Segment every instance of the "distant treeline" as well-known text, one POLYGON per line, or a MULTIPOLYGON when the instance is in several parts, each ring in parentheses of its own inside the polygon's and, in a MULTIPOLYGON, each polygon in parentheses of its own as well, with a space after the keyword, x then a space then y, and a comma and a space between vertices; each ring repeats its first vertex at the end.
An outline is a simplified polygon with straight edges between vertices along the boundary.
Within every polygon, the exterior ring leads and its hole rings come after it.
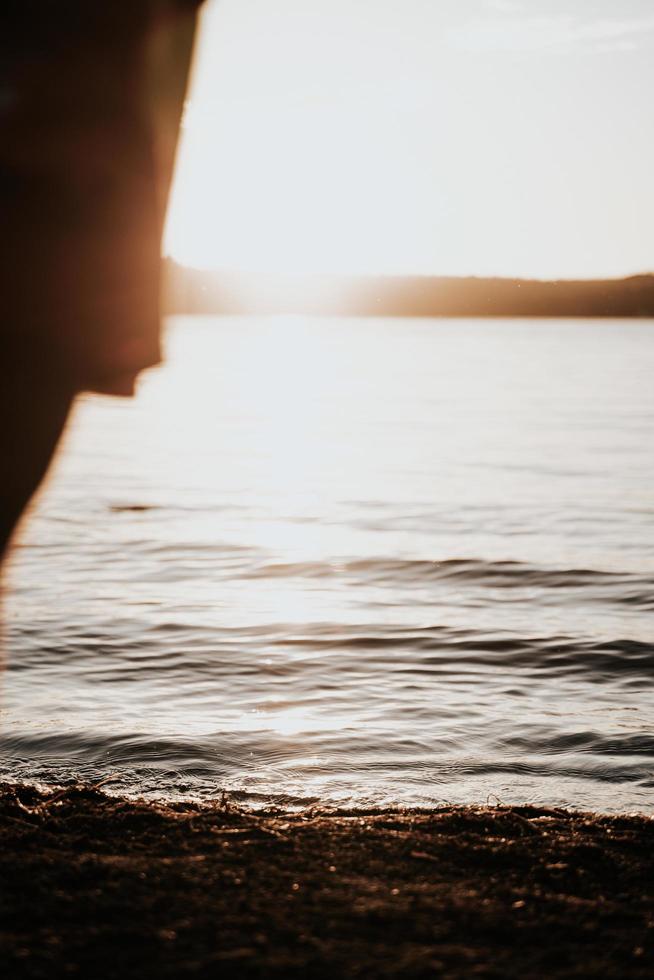
POLYGON ((306 313, 329 315, 444 316, 654 317, 654 275, 640 275, 618 280, 547 281, 489 278, 421 277, 338 277, 326 276, 290 277, 193 270, 165 260, 164 305, 167 313, 256 314, 306 313))

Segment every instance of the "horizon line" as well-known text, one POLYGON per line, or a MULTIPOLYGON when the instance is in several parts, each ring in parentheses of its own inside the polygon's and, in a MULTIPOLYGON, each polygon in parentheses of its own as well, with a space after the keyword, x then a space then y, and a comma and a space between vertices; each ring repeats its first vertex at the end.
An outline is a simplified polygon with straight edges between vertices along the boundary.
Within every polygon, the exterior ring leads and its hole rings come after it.
POLYGON ((398 279, 487 280, 496 281, 542 283, 581 283, 618 282, 646 278, 654 278, 654 269, 607 276, 585 277, 564 276, 548 277, 504 274, 403 272, 331 272, 327 271, 295 272, 275 270, 253 269, 225 266, 205 266, 188 264, 170 255, 162 255, 162 263, 168 262, 186 271, 211 274, 301 280, 318 279, 360 280, 381 279, 389 280, 398 279))

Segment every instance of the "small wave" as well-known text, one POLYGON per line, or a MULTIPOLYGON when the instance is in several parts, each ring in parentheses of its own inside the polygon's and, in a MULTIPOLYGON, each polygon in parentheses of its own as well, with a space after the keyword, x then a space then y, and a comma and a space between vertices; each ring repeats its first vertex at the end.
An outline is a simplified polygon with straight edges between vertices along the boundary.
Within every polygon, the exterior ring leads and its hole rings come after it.
POLYGON ((539 797, 570 805, 570 788, 579 796, 603 797, 601 786, 625 787, 618 795, 608 796, 620 812, 629 807, 651 810, 654 782, 649 765, 617 758, 609 761, 583 753, 558 756, 532 754, 527 758, 507 755, 501 760, 485 757, 467 757, 455 761, 422 758, 405 767, 403 776, 387 765, 365 770, 365 775, 352 768, 325 767, 317 780, 301 770, 248 773, 247 769, 237 765, 214 765, 191 760, 159 760, 149 765, 139 759, 125 761, 84 759, 59 756, 31 758, 0 754, 0 780, 54 786, 75 782, 100 783, 109 792, 153 798, 214 800, 227 798, 256 809, 262 806, 301 807, 316 805, 334 807, 359 807, 377 803, 398 806, 401 796, 419 805, 430 805, 456 796, 479 802, 498 789, 503 799, 507 794, 524 800, 525 786, 537 791, 539 797))
POLYGON ((613 572, 582 568, 551 569, 516 561, 487 561, 475 559, 456 559, 438 560, 406 559, 402 560, 379 558, 366 560, 281 563, 266 563, 242 573, 244 578, 305 578, 309 579, 352 576, 371 584, 397 586, 405 583, 413 585, 428 581, 451 581, 505 588, 580 589, 602 589, 601 599, 605 600, 607 591, 624 590, 618 596, 618 600, 634 605, 654 606, 654 580, 627 572, 613 572))
POLYGON ((527 752, 531 755, 566 755, 572 753, 579 753, 623 758, 638 756, 654 760, 654 735, 646 733, 634 733, 608 736, 597 731, 583 731, 552 734, 548 732, 536 730, 530 727, 518 734, 502 738, 498 743, 498 750, 527 752))
POLYGON ((409 629, 386 626, 382 634, 362 627, 343 630, 325 627, 308 630, 299 636, 280 638, 271 642, 272 646, 303 647, 309 650, 342 650, 406 652, 411 655, 407 662, 396 661, 395 670, 420 673, 434 665, 451 666, 454 671, 465 665, 495 666, 525 668, 538 672, 545 670, 560 672, 587 671, 617 675, 636 674, 649 686, 654 682, 654 645, 630 639, 620 638, 600 642, 567 636, 524 636, 509 634, 486 633, 437 625, 409 629))

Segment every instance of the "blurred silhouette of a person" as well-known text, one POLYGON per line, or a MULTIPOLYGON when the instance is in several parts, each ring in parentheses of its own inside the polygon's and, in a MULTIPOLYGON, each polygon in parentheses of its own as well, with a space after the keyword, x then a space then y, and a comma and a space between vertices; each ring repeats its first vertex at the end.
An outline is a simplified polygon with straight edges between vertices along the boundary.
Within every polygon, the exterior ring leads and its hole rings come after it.
POLYGON ((193 44, 198 0, 2 0, 0 11, 0 305, 0 557, 29 500, 45 475, 75 396, 82 390, 131 395, 138 372, 159 361, 159 289, 161 236, 193 44))

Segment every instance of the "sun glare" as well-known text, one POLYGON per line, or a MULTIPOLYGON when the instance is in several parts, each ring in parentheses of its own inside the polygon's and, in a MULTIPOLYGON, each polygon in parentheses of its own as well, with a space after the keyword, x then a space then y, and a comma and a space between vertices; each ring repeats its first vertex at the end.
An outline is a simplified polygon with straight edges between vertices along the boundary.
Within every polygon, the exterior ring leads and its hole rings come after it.
MULTIPOLYGON (((228 76, 232 57, 221 41, 222 10, 220 5, 207 8, 196 59, 195 80, 187 109, 166 239, 167 250, 176 258, 193 267, 225 267, 295 275, 316 272, 377 272, 389 269, 389 237, 415 244, 420 237, 420 198, 424 180, 416 179, 415 145, 397 140, 395 128, 389 125, 388 113, 402 114, 402 103, 411 99, 412 92, 400 84, 390 102, 354 87, 353 98, 345 100, 339 87, 337 67, 333 66, 334 77, 312 103, 310 92, 285 97, 278 84, 269 90, 270 57, 255 49, 249 62, 247 86, 236 93, 228 76)), ((288 55, 292 40, 281 38, 280 57, 288 55)), ((371 57, 373 74, 382 70, 371 57)))
POLYGON ((301 275, 307 273, 501 275, 547 278, 625 275, 650 268, 654 203, 650 194, 651 146, 649 108, 643 95, 651 69, 635 55, 576 49, 572 41, 560 51, 514 25, 512 45, 526 50, 499 49, 492 41, 508 29, 505 11, 487 6, 485 19, 471 21, 469 5, 336 0, 307 4, 301 0, 225 0, 205 4, 165 240, 165 252, 188 266, 301 275), (607 147, 607 119, 611 119, 611 144, 607 147))

